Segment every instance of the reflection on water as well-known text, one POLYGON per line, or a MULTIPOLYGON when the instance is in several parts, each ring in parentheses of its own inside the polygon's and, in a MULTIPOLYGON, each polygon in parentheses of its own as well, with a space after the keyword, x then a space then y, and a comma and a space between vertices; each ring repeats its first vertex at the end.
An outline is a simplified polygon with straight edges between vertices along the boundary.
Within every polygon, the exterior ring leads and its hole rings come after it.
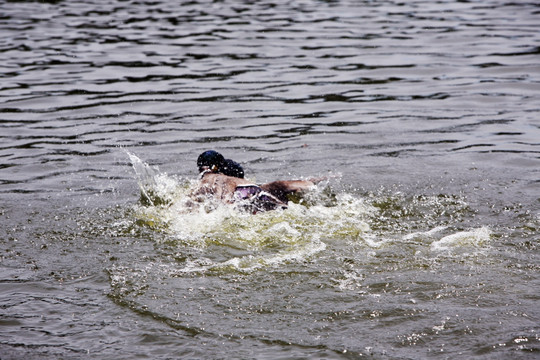
POLYGON ((149 357, 154 358, 277 358, 416 358, 420 357, 528 359, 540 352, 538 336, 538 232, 540 228, 539 148, 540 130, 538 5, 533 2, 477 1, 245 1, 127 1, 116 2, 78 1, 8 1, 0 3, 0 263, 0 305, 0 352, 3 358, 149 357), (211 147, 242 163, 248 177, 258 184, 278 179, 341 174, 320 185, 308 198, 286 210, 250 215, 208 203, 188 208, 184 199, 196 180, 195 156, 211 147))

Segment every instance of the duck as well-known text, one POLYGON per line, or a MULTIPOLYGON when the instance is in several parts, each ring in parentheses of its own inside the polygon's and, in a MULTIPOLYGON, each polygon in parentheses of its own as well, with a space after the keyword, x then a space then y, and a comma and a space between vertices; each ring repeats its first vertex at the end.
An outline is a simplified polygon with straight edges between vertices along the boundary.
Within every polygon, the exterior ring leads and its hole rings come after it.
POLYGON ((199 199, 211 197, 225 204, 235 204, 254 213, 279 209, 287 209, 289 197, 294 194, 300 194, 313 188, 324 179, 292 180, 279 180, 259 185, 247 180, 242 166, 234 160, 228 159, 215 150, 207 150, 199 155, 197 159, 197 165, 200 175, 198 187, 193 191, 192 196, 199 199))

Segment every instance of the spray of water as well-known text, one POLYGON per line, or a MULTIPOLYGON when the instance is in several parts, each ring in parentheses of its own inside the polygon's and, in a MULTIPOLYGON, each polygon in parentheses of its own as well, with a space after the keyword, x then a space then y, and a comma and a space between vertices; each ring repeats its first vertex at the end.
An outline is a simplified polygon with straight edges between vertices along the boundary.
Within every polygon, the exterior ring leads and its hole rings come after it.
POLYGON ((229 269, 249 271, 286 262, 306 260, 326 250, 328 243, 338 241, 359 244, 369 250, 375 250, 403 244, 414 244, 421 247, 423 251, 439 253, 457 248, 481 246, 489 242, 490 231, 485 227, 463 231, 452 230, 451 218, 442 224, 437 223, 443 213, 453 210, 455 214, 468 208, 462 200, 445 197, 418 197, 403 206, 403 198, 383 196, 364 198, 344 191, 334 192, 329 182, 320 184, 302 199, 297 202, 290 202, 288 209, 250 214, 230 205, 217 203, 210 198, 202 202, 193 201, 189 195, 198 181, 166 175, 151 167, 135 155, 128 152, 141 192, 141 199, 134 212, 139 224, 165 234, 160 240, 202 251, 216 247, 228 250, 229 257, 214 260, 201 256, 179 270, 183 272, 223 271, 229 269), (418 231, 407 231, 414 223, 410 215, 416 211, 419 225, 424 220, 429 228, 418 231))

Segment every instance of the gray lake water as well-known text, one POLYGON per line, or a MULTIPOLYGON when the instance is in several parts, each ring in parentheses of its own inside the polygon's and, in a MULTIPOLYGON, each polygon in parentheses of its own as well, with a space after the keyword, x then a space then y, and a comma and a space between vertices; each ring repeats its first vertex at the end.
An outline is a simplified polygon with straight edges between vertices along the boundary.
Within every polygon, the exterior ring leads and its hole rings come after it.
POLYGON ((540 355, 540 6, 535 1, 280 1, 0 1, 0 359, 131 359, 135 358, 342 359, 537 359, 540 355), (197 178, 196 156, 212 148, 241 163, 252 181, 330 176, 302 201, 286 210, 250 215, 228 208, 187 209, 184 200, 197 178), (151 191, 151 201, 140 195, 151 191))

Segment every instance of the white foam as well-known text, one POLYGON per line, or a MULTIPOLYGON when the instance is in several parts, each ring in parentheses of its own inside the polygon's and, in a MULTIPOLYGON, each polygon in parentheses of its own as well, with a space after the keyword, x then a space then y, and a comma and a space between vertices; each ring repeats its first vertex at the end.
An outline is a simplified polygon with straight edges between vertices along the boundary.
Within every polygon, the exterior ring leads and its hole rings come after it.
POLYGON ((444 237, 439 240, 435 241, 431 245, 431 249, 435 251, 450 250, 448 249, 471 246, 475 247, 480 246, 488 242, 490 238, 491 232, 487 227, 480 227, 482 228, 473 229, 469 231, 464 231, 455 233, 444 237))
POLYGON ((393 240, 391 239, 387 239, 385 238, 381 239, 377 236, 374 234, 365 234, 363 238, 365 242, 369 247, 377 249, 382 247, 387 244, 393 242, 393 240))
POLYGON ((313 255, 326 249, 326 244, 319 241, 315 241, 302 247, 297 247, 288 251, 283 251, 271 256, 266 255, 264 256, 259 256, 249 255, 242 257, 236 257, 219 264, 214 265, 212 269, 219 269, 231 267, 241 271, 248 271, 248 272, 269 266, 277 266, 288 262, 301 261, 305 260, 313 255))

